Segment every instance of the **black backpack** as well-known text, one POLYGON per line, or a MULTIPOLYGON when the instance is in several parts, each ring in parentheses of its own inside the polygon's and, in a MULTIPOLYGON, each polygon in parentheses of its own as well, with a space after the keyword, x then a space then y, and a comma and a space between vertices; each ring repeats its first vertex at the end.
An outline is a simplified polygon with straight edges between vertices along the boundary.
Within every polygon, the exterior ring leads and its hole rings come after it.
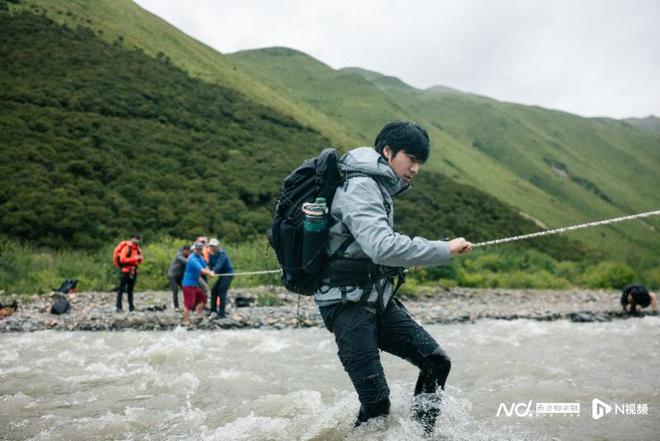
POLYGON ((63 294, 58 294, 55 299, 52 305, 50 312, 57 315, 65 314, 69 312, 71 308, 70 304, 67 298, 63 294))
POLYGON ((327 240, 327 228, 322 237, 312 242, 303 240, 303 224, 305 216, 302 211, 302 203, 312 202, 319 197, 325 198, 327 206, 331 207, 333 197, 336 189, 343 179, 338 167, 338 154, 335 149, 327 148, 322 151, 319 156, 305 161, 284 180, 277 200, 274 219, 269 232, 269 239, 282 270, 281 279, 284 286, 290 291, 304 295, 313 295, 319 285, 326 258, 324 251, 327 240), (303 262, 303 250, 308 257, 311 253, 313 258, 303 262))
POLYGON ((75 292, 77 287, 77 280, 75 279, 67 279, 62 282, 62 283, 60 287, 56 289, 54 289, 55 292, 64 293, 64 294, 69 293, 75 292))

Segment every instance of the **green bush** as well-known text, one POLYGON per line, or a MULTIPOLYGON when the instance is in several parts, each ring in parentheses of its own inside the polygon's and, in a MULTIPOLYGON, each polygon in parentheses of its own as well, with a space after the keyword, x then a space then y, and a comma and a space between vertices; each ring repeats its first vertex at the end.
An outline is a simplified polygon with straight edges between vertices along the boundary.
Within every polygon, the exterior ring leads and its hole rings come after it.
POLYGON ((411 277, 407 277, 405 282, 400 288, 398 294, 404 297, 409 298, 416 298, 422 295, 419 282, 415 278, 411 277))
MULTIPOLYGON (((3 238, 0 242, 0 289, 10 293, 30 294, 45 293, 59 286, 64 279, 74 278, 78 280, 80 291, 108 291, 118 285, 118 273, 112 263, 112 253, 119 240, 107 244, 96 252, 69 250, 52 251, 3 238)), ((154 242, 146 242, 142 247, 145 258, 144 262, 140 267, 136 290, 165 290, 168 286, 167 269, 178 249, 188 241, 163 237, 154 242)), ((237 245, 229 244, 222 244, 229 256, 237 272, 242 272, 278 268, 274 255, 268 246, 266 239, 237 245)), ((236 277, 232 283, 233 287, 247 287, 279 284, 279 275, 273 275, 236 277)))
POLYGON ((644 272, 643 279, 644 283, 646 283, 650 289, 660 289, 660 267, 656 267, 651 269, 644 272))
POLYGON ((587 268, 583 278, 584 282, 588 287, 595 288, 610 288, 621 289, 635 280, 636 275, 630 266, 623 262, 602 262, 596 265, 587 268))

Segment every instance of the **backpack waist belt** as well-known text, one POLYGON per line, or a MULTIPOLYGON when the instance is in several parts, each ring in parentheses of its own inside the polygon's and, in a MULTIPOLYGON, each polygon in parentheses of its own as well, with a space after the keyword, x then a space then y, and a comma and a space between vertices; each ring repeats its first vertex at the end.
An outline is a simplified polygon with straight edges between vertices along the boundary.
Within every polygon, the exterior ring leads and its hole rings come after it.
MULTIPOLYGON (((369 259, 338 258, 329 261, 322 275, 322 284, 333 287, 356 286, 364 287, 372 285, 379 280, 399 276, 399 280, 403 280, 404 276, 403 268, 378 265, 369 259)), ((404 282, 401 281, 398 285, 404 282)))

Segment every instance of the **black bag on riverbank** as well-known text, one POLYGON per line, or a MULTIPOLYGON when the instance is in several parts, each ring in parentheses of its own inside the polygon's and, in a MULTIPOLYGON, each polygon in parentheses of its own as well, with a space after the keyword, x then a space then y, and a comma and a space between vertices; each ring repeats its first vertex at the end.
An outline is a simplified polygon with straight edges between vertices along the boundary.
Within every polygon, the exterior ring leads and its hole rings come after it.
POLYGON ((75 279, 67 279, 63 281, 61 285, 58 289, 54 289, 55 292, 63 293, 65 294, 75 292, 77 287, 77 280, 75 279))
POLYGON ((242 296, 237 296, 234 301, 234 303, 237 308, 246 307, 250 307, 255 300, 256 299, 242 296))
POLYGON ((66 296, 62 295, 57 295, 56 300, 54 301, 50 311, 52 315, 53 314, 59 315, 64 314, 69 312, 71 308, 70 304, 66 296))
POLYGON ((18 303, 15 299, 11 305, 4 305, 0 302, 0 317, 8 317, 14 314, 18 309, 18 303))

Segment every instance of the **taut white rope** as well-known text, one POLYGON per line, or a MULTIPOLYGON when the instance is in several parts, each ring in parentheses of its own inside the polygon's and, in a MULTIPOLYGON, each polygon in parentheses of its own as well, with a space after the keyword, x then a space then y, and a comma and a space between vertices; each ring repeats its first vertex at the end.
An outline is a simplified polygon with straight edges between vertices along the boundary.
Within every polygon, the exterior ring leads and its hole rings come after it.
POLYGON ((229 273, 223 273, 213 274, 212 277, 233 276, 242 276, 253 275, 281 273, 281 270, 277 269, 279 270, 273 270, 255 271, 251 272, 229 273))
POLYGON ((505 243, 533 238, 555 234, 581 229, 631 220, 657 215, 660 215, 660 210, 653 211, 626 216, 604 220, 570 226, 528 234, 477 243, 473 244, 473 248, 477 248, 487 246, 505 243))
MULTIPOLYGON (((660 215, 660 210, 656 210, 647 212, 610 219, 592 222, 570 226, 528 234, 499 239, 481 242, 473 244, 473 248, 477 248, 511 242, 523 240, 582 229, 592 227, 616 223, 631 220, 652 216, 660 215)), ((241 276, 282 273, 280 269, 272 270, 232 273, 225 273, 215 274, 214 277, 231 276, 241 276)))

